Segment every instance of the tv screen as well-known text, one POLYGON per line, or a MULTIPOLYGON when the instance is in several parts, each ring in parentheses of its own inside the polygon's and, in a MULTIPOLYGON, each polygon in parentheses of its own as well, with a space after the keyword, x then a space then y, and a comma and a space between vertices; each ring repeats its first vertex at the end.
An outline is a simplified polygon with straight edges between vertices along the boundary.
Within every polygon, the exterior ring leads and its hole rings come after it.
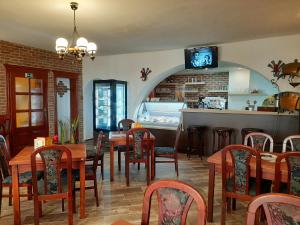
POLYGON ((197 48, 185 49, 185 68, 188 69, 194 69, 213 68, 218 67, 218 48, 215 46, 211 46, 209 47, 201 47, 197 48))

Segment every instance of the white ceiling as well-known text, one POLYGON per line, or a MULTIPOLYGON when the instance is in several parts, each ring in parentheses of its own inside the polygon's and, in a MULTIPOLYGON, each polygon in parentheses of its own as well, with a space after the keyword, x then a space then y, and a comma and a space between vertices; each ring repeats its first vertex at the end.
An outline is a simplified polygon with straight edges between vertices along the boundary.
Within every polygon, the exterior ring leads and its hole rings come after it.
MULTIPOLYGON (((79 7, 77 14, 77 26, 80 34, 89 40, 96 42, 100 50, 98 54, 102 55, 159 50, 181 48, 202 45, 216 44, 291 34, 300 33, 300 0, 77 0, 79 7)), ((69 6, 70 0, 0 0, 0 39, 45 49, 53 50, 56 38, 61 36, 69 39, 73 28, 72 22, 73 18, 72 11, 69 6)))

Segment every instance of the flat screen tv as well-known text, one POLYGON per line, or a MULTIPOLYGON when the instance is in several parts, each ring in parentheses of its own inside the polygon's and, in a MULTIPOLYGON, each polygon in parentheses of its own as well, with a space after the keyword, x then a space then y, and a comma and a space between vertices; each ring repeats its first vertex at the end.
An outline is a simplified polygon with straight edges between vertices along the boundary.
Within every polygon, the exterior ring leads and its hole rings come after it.
POLYGON ((210 46, 208 47, 201 47, 195 48, 185 49, 185 68, 188 69, 196 69, 213 68, 218 67, 218 47, 214 46, 210 46))

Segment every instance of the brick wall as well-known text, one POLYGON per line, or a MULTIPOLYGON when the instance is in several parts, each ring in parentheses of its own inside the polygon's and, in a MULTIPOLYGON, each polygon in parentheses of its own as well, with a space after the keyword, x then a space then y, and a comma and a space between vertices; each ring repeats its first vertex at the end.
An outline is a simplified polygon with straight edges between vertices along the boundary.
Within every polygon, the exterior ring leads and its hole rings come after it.
POLYGON ((6 76, 6 72, 4 64, 9 64, 14 65, 31 67, 36 68, 49 69, 48 78, 48 107, 49 129, 49 134, 52 135, 54 134, 54 125, 55 103, 55 98, 54 87, 55 83, 53 74, 52 70, 70 72, 79 74, 77 82, 78 99, 79 125, 79 137, 81 141, 83 138, 83 124, 82 81, 82 63, 74 62, 73 60, 74 58, 70 56, 66 57, 64 60, 60 60, 55 52, 34 48, 18 44, 8 42, 0 40, 0 109, 0 115, 7 114, 7 109, 6 76))
POLYGON ((198 101, 198 97, 201 95, 206 96, 220 96, 228 99, 228 94, 226 89, 228 89, 229 73, 223 72, 222 73, 208 74, 198 74, 192 75, 194 74, 184 75, 172 75, 167 78, 155 87, 155 97, 159 97, 161 100, 168 101, 174 101, 174 100, 190 102, 194 101, 198 101), (188 85, 185 83, 190 83, 192 82, 197 82, 196 84, 188 85), (202 84, 198 83, 202 81, 202 84))

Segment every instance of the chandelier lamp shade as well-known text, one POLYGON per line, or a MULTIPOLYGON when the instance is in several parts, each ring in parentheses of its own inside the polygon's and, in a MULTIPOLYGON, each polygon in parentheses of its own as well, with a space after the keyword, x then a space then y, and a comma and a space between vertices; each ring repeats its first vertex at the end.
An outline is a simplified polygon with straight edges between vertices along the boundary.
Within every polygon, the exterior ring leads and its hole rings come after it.
POLYGON ((74 21, 73 19, 74 27, 70 43, 67 39, 61 37, 56 40, 56 51, 59 56, 60 59, 63 59, 66 55, 70 54, 75 56, 75 58, 79 61, 81 61, 84 56, 88 54, 91 59, 94 60, 97 49, 97 45, 96 44, 92 42, 88 42, 87 38, 81 37, 79 36, 76 25, 76 21, 75 12, 78 8, 78 3, 74 2, 71 2, 70 4, 72 11, 73 9, 74 17, 74 21))

